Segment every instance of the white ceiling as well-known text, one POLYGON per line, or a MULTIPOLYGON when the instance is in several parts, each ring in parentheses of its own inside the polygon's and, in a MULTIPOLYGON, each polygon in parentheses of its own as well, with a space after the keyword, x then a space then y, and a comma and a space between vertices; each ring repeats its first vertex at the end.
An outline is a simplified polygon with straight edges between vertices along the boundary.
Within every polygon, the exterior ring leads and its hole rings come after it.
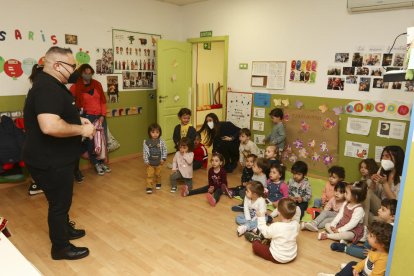
POLYGON ((157 1, 173 4, 178 6, 182 6, 192 4, 199 2, 208 1, 206 0, 154 0, 157 1))

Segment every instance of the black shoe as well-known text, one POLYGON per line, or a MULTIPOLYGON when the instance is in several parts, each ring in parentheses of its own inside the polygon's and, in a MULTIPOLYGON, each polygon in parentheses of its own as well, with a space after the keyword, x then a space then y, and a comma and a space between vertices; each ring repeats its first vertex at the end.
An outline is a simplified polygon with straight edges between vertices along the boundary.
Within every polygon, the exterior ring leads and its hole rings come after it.
POLYGON ((30 196, 38 194, 43 193, 43 191, 33 180, 31 184, 30 184, 28 192, 30 196))
POLYGON ((237 206, 232 206, 231 209, 232 211, 237 212, 243 212, 244 210, 244 205, 235 205, 237 206))
POLYGON ((84 177, 80 170, 79 170, 75 172, 74 175, 75 180, 79 183, 83 182, 84 178, 84 177))
POLYGON ((339 252, 345 252, 346 246, 346 244, 342 243, 341 243, 336 242, 332 243, 330 247, 331 247, 331 250, 339 252))
POLYGON ((89 249, 85 247, 77 247, 71 244, 66 247, 62 249, 56 250, 52 249, 51 251, 52 259, 57 260, 67 259, 68 260, 74 260, 83 258, 89 255, 89 249))
POLYGON ((84 236, 85 236, 86 233, 85 230, 81 229, 75 229, 75 222, 71 221, 69 221, 68 226, 68 235, 69 240, 72 240, 80 238, 84 236))

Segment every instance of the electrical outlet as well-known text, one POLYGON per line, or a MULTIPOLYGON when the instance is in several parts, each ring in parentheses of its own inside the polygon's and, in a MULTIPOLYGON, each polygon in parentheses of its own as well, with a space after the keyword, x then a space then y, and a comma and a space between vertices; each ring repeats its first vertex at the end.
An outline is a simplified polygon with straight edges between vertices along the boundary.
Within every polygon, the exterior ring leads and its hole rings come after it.
POLYGON ((248 64, 246 63, 240 63, 239 65, 239 69, 245 70, 248 69, 248 64))

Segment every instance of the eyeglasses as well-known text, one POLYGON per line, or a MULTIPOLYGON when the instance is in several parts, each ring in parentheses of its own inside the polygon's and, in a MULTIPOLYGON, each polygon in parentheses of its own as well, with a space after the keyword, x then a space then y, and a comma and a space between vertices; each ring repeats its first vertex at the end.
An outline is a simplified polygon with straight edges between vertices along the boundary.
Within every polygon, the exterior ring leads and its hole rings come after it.
POLYGON ((76 64, 70 64, 63 61, 57 61, 55 62, 62 63, 69 66, 74 70, 76 70, 76 64))

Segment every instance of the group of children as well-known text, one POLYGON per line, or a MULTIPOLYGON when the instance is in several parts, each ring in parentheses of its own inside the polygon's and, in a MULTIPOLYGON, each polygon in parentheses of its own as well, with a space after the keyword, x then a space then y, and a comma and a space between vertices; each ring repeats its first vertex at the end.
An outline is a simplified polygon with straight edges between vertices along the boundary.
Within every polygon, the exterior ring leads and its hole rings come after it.
MULTIPOLYGON (((173 139, 177 150, 174 156, 170 180, 172 193, 177 192, 177 180, 181 179, 186 184, 181 187, 181 195, 184 197, 204 193, 209 204, 214 207, 219 201, 222 193, 231 198, 238 197, 243 200, 243 203, 232 207, 232 211, 243 212, 236 216, 237 234, 252 242, 253 253, 265 259, 277 263, 289 263, 297 257, 297 244, 296 239, 301 229, 318 232, 317 239, 322 240, 331 239, 337 241, 331 244, 332 251, 343 252, 364 260, 359 263, 346 264, 338 275, 356 275, 363 272, 368 274, 373 271, 385 274, 385 269, 397 202, 395 199, 384 199, 374 222, 368 226, 364 206, 372 176, 378 167, 372 165, 373 159, 363 160, 359 165, 362 179, 351 184, 344 182, 345 172, 341 166, 334 166, 328 169, 329 178, 323 190, 321 199, 314 199, 314 207, 308 208, 312 197, 312 189, 307 177, 308 167, 304 161, 296 161, 291 168, 292 177, 285 183, 285 167, 280 161, 279 156, 284 147, 285 135, 283 124, 283 110, 276 108, 269 113, 274 125, 272 132, 265 140, 271 143, 267 146, 263 157, 258 157, 259 153, 258 147, 250 140, 251 134, 249 129, 244 128, 240 130, 239 138, 240 142, 240 164, 242 168, 241 180, 238 186, 229 189, 223 156, 220 152, 213 152, 210 160, 211 166, 208 170, 208 185, 193 190, 192 182, 193 170, 207 167, 208 155, 199 135, 190 123, 191 111, 184 107, 178 114, 181 123, 175 127, 173 139), (305 212, 311 213, 314 219, 309 222, 301 222, 305 212), (357 242, 365 242, 363 246, 357 242), (273 223, 275 217, 279 218, 273 223)), ((147 193, 152 193, 154 184, 156 189, 161 189, 160 170, 168 155, 165 143, 161 137, 161 127, 153 123, 148 129, 149 139, 144 141, 144 161, 147 166, 147 193)))

